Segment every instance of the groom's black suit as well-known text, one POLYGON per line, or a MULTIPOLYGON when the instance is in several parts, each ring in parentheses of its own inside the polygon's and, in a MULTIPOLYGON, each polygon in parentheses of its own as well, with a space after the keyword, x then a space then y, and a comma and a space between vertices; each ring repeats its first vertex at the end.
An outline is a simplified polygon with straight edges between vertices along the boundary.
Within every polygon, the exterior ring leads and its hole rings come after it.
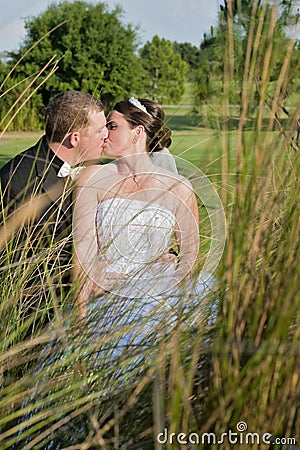
MULTIPOLYGON (((19 154, 5 165, 0 171, 1 195, 3 199, 2 223, 6 217, 7 221, 15 211, 28 200, 42 195, 42 204, 33 220, 15 232, 14 243, 9 252, 2 251, 0 264, 2 268, 0 275, 3 281, 8 272, 3 267, 15 267, 16 274, 20 268, 28 274, 24 279, 24 287, 21 291, 25 295, 20 300, 22 307, 30 310, 45 309, 45 302, 49 301, 49 274, 55 289, 57 285, 61 295, 61 286, 65 286, 67 291, 70 283, 70 263, 72 255, 72 239, 71 235, 72 219, 72 185, 70 177, 60 179, 57 175, 63 163, 50 149, 44 135, 36 145, 19 154)), ((27 213, 30 208, 24 207, 22 214, 27 213)))
MULTIPOLYGON (((53 214, 54 209, 57 208, 57 195, 53 193, 54 185, 61 195, 65 188, 65 180, 56 176, 63 163, 50 149, 45 136, 40 139, 36 145, 21 153, 7 163, 0 171, 0 176, 1 190, 3 197, 4 208, 7 208, 7 213, 10 214, 31 197, 43 194, 43 199, 45 202, 44 210, 48 211, 43 218, 41 213, 39 214, 40 220, 40 226, 48 221, 53 214)), ((61 221, 60 228, 70 225, 72 213, 71 208, 71 200, 70 196, 66 196, 64 200, 60 205, 61 210, 59 216, 61 221)))

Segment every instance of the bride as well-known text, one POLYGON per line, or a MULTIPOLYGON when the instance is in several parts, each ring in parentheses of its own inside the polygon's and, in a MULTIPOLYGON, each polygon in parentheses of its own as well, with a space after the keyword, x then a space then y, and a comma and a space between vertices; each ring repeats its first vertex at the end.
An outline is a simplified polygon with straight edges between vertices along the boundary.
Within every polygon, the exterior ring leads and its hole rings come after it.
POLYGON ((160 105, 151 100, 130 98, 115 105, 108 118, 107 128, 109 132, 104 149, 105 156, 117 160, 106 165, 90 166, 81 171, 77 180, 77 192, 74 213, 74 236, 76 259, 76 277, 86 278, 78 296, 81 317, 91 317, 91 311, 102 311, 101 327, 108 329, 126 323, 145 324, 144 328, 139 327, 139 338, 155 325, 173 322, 182 310, 200 304, 214 283, 213 277, 207 272, 192 276, 197 268, 199 245, 199 231, 197 202, 191 183, 184 177, 155 165, 155 158, 149 158, 171 144, 171 130, 164 125, 164 113, 160 105))

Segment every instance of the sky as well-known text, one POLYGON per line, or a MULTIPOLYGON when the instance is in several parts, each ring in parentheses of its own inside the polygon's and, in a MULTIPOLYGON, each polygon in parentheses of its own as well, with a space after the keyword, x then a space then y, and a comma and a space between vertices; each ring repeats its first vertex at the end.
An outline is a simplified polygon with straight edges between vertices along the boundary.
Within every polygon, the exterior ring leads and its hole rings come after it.
MULTIPOLYGON (((156 34, 172 41, 183 42, 190 42, 198 47, 202 40, 204 33, 209 33, 210 27, 216 25, 219 6, 222 2, 219 0, 107 0, 103 0, 109 7, 110 12, 118 3, 124 11, 122 19, 125 24, 131 23, 133 26, 140 26, 139 37, 142 44, 150 40, 156 34)), ((0 52, 17 50, 25 36, 24 22, 24 18, 37 16, 47 9, 50 4, 59 2, 52 0, 0 0, 0 4, 2 3, 0 18, 0 52)), ((97 0, 85 0, 89 3, 97 3, 97 0)))

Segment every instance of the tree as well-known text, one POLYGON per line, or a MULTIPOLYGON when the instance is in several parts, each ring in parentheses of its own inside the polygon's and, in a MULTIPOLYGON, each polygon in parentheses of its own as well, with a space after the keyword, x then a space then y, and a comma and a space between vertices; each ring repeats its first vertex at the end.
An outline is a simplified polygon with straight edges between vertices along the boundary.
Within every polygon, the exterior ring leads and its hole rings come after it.
POLYGON ((151 42, 147 42, 140 52, 141 61, 143 69, 142 80, 145 91, 144 95, 153 99, 161 103, 179 103, 184 92, 185 80, 185 76, 187 69, 187 65, 182 59, 179 53, 175 51, 172 42, 163 38, 161 39, 155 34, 151 42))
MULTIPOLYGON (((290 41, 287 35, 288 27, 295 24, 297 14, 290 5, 294 1, 282 2, 277 11, 275 2, 269 2, 246 0, 224 0, 224 5, 220 5, 219 20, 217 27, 208 35, 204 35, 204 40, 200 47, 200 63, 199 74, 195 90, 195 109, 199 110, 199 105, 204 102, 211 103, 222 97, 225 77, 229 87, 229 102, 240 105, 244 79, 251 77, 252 85, 251 101, 255 104, 259 103, 262 70, 268 54, 271 54, 267 68, 268 74, 267 81, 267 88, 271 98, 274 87, 274 83, 278 78, 290 41), (247 55, 247 48, 252 50, 247 55), (276 20, 276 26, 272 26, 276 20), (210 73, 209 77, 204 75, 210 73), (253 37, 251 38, 250 29, 253 37)), ((291 57, 290 70, 296 72, 299 58, 298 53, 291 57)), ((289 81, 293 82, 293 76, 284 84, 287 93, 289 81)))
POLYGON ((193 80, 195 78, 196 72, 199 66, 200 60, 200 48, 199 48, 192 44, 187 42, 183 43, 179 43, 175 41, 173 44, 174 50, 179 53, 183 61, 184 61, 188 64, 189 68, 187 76, 189 80, 193 80))
POLYGON ((204 34, 204 39, 200 46, 198 67, 196 73, 196 79, 194 92, 195 94, 194 99, 195 105, 195 109, 198 110, 204 102, 209 102, 214 96, 219 94, 219 82, 223 69, 222 54, 223 46, 219 41, 219 36, 215 34, 215 30, 212 26, 209 34, 204 34))
MULTIPOLYGON (((46 81, 39 89, 40 103, 45 106, 51 97, 60 91, 69 89, 85 91, 100 96, 106 106, 110 106, 118 99, 127 97, 131 91, 132 87, 138 83, 139 61, 135 53, 137 48, 136 40, 137 30, 130 25, 124 26, 121 22, 120 18, 122 11, 119 7, 108 13, 106 3, 98 3, 94 5, 83 1, 76 1, 72 3, 66 1, 59 4, 53 4, 41 15, 28 19, 25 25, 27 36, 19 51, 10 53, 11 60, 9 69, 23 56, 21 63, 17 66, 10 78, 12 83, 22 81, 22 93, 33 77, 33 74, 39 73, 49 62, 53 57, 58 63, 56 71, 46 80, 47 76, 55 63, 54 59, 47 69, 40 76, 38 81, 46 81)), ((10 96, 10 104, 13 97, 21 92, 16 87, 10 96)))

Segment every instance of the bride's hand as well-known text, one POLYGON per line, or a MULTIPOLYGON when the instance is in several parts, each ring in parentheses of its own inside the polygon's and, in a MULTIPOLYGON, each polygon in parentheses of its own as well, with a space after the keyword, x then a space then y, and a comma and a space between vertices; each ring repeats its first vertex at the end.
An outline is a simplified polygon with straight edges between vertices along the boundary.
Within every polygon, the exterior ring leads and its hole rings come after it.
POLYGON ((161 255, 155 262, 163 262, 172 264, 174 267, 175 269, 178 263, 178 256, 173 253, 169 252, 161 255))
POLYGON ((119 273, 117 272, 106 272, 105 274, 103 273, 100 281, 100 285, 103 291, 112 291, 112 293, 114 289, 120 281, 128 279, 129 277, 128 275, 119 273))

